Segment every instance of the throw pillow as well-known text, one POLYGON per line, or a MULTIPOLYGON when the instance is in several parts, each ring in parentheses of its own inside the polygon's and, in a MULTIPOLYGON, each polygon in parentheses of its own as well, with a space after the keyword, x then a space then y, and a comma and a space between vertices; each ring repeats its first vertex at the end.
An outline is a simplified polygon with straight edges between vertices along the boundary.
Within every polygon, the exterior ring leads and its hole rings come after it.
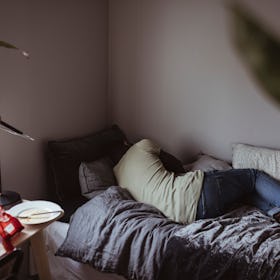
POLYGON ((79 181, 79 166, 82 161, 89 162, 105 156, 110 157, 116 164, 126 151, 126 138, 123 132, 119 128, 119 127, 115 125, 110 128, 102 130, 91 135, 78 138, 61 141, 50 141, 48 144, 49 171, 50 178, 49 176, 50 184, 55 189, 51 192, 57 195, 53 198, 57 201, 62 202, 66 199, 70 199, 75 198, 81 195, 79 181))
POLYGON ((82 162, 79 168, 79 178, 81 189, 82 195, 90 199, 101 193, 111 186, 115 185, 116 183, 113 171, 113 165, 112 161, 108 158, 102 158, 92 162, 82 162))
POLYGON ((113 125, 113 126, 83 137, 57 141, 49 141, 47 153, 48 159, 48 183, 50 196, 49 198, 54 201, 59 203, 63 207, 65 214, 62 219, 63 221, 68 222, 70 217, 78 207, 87 201, 87 199, 81 195, 81 191, 79 181, 79 167, 82 162, 90 162, 102 157, 108 156, 116 164, 129 147, 127 144, 126 136, 117 125, 113 125))
POLYGON ((227 162, 219 159, 217 159, 209 155, 203 154, 204 155, 199 155, 197 160, 190 164, 184 166, 186 171, 189 171, 200 170, 204 172, 216 170, 228 170, 232 168, 227 162))
POLYGON ((276 179, 280 180, 280 150, 276 150, 262 147, 258 147, 244 144, 236 144, 233 148, 233 161, 232 159, 233 168, 252 168, 261 170, 265 172, 276 179))

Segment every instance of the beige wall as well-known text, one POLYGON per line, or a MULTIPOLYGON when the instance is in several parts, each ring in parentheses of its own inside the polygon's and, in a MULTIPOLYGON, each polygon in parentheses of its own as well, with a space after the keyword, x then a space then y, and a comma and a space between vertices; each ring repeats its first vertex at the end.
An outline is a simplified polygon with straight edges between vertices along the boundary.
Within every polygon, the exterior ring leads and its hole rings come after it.
POLYGON ((107 34, 108 12, 107 1, 101 0, 89 0, 77 1, 73 0, 45 1, 28 0, 24 1, 9 0, 0 2, 0 40, 6 40, 28 50, 31 54, 31 60, 26 60, 15 52, 0 48, 0 112, 2 119, 25 131, 36 138, 36 142, 29 142, 2 132, 0 134, 1 164, 3 189, 13 189, 20 192, 23 197, 31 199, 45 197, 46 189, 44 154, 44 145, 48 139, 58 139, 62 137, 71 137, 89 133, 104 126, 106 122, 107 82, 107 34))
MULTIPOLYGON (((111 0, 110 5, 110 77, 111 119, 118 124, 135 139, 145 136, 153 138, 184 160, 190 148, 193 152, 201 151, 229 160, 231 159, 231 144, 240 142, 280 148, 280 114, 279 107, 266 97, 244 66, 231 43, 229 29, 229 13, 226 6, 227 1, 217 0, 206 1, 200 0, 111 0)), ((244 0, 243 2, 280 36, 280 2, 276 0, 244 0)))
MULTIPOLYGON (((133 140, 142 137, 150 137, 183 159, 190 153, 201 151, 230 160, 232 143, 241 142, 280 148, 278 126, 280 118, 279 107, 266 97, 250 75, 237 55, 230 40, 229 27, 229 15, 224 0, 199 1, 193 0, 111 0, 108 8, 106 0, 15 1, 10 0, 0 3, 0 37, 30 51, 32 59, 26 60, 16 53, 5 49, 0 49, 0 113, 3 119, 34 136, 38 141, 31 142, 0 132, 0 144, 3 189, 17 189, 25 198, 44 198, 47 192, 45 176, 44 149, 47 140, 83 135, 103 127, 109 120, 119 124, 133 140), (107 75, 109 79, 109 99, 107 88, 107 75), (107 22, 110 26, 108 35, 107 22)), ((256 13, 280 36, 279 0, 242 0, 256 13)))

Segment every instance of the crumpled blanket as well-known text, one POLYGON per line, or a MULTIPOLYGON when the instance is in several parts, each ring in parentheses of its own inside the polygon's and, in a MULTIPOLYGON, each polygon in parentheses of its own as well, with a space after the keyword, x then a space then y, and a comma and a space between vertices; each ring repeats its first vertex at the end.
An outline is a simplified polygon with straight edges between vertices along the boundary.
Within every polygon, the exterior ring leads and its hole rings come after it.
POLYGON ((244 207, 233 211, 216 219, 200 220, 184 227, 177 231, 173 237, 169 241, 167 245, 163 260, 162 267, 159 277, 160 280, 177 280, 186 279, 190 280, 194 279, 201 280, 219 279, 234 280, 240 279, 247 280, 276 280, 280 280, 280 225, 271 218, 267 217, 255 208, 244 207))
POLYGON ((59 249, 56 255, 68 257, 81 262, 89 264, 102 271, 120 274, 129 279, 154 280, 176 280, 187 279, 206 280, 217 279, 236 280, 240 279, 247 280, 280 280, 280 225, 271 218, 267 217, 255 208, 243 207, 215 219, 201 220, 185 226, 175 223, 168 219, 157 209, 149 205, 134 201, 126 190, 119 187, 111 187, 102 194, 94 198, 79 208, 71 218, 69 230, 66 239, 59 249))
POLYGON ((75 260, 83 263, 87 263, 102 271, 120 274, 129 279, 154 280, 158 278, 161 263, 167 242, 174 232, 182 226, 168 219, 157 209, 149 205, 137 202, 133 200, 127 191, 119 187, 110 187, 108 190, 92 199, 78 209, 72 217, 66 239, 58 250, 56 255, 60 256, 69 257, 75 260))

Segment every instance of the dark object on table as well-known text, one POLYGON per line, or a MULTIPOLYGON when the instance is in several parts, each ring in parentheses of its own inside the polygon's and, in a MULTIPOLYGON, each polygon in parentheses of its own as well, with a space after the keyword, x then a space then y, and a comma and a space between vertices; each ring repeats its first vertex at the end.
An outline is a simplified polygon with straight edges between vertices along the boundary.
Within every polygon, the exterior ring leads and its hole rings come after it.
POLYGON ((22 201, 21 198, 21 197, 17 192, 11 191, 2 191, 0 194, 0 206, 2 206, 6 209, 8 209, 15 205, 16 204, 22 201))
MULTIPOLYGON (((21 198, 19 194, 15 192, 11 191, 2 191, 1 178, 1 169, 0 172, 0 206, 6 207, 4 208, 7 209, 11 207, 17 203, 21 202, 21 198)), ((34 139, 28 135, 19 130, 13 126, 4 121, 0 119, 0 129, 10 134, 21 137, 25 138, 25 139, 33 141, 34 139)), ((5 47, 9 47, 9 43, 8 45, 7 42, 5 47)), ((11 44, 10 47, 14 47, 11 44)), ((0 40, 0 44, 1 46, 1 42, 0 40)))
POLYGON ((18 279, 17 277, 22 261, 23 257, 23 253, 20 249, 16 249, 9 253, 6 254, 0 258, 0 279, 10 280, 14 280, 18 279))

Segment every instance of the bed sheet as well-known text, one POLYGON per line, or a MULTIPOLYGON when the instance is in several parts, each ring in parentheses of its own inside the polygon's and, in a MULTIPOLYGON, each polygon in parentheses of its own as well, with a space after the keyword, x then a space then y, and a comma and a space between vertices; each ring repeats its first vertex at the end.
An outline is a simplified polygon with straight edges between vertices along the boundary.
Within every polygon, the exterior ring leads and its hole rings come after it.
POLYGON ((56 221, 49 226, 44 230, 44 240, 46 245, 47 251, 47 255, 49 263, 50 271, 53 280, 58 280, 56 279, 65 280, 93 280, 91 279, 100 280, 124 280, 125 278, 116 274, 108 273, 103 273, 96 270, 88 265, 77 262, 69 258, 55 256, 55 253, 64 240, 66 236, 69 226, 69 224, 56 221))

